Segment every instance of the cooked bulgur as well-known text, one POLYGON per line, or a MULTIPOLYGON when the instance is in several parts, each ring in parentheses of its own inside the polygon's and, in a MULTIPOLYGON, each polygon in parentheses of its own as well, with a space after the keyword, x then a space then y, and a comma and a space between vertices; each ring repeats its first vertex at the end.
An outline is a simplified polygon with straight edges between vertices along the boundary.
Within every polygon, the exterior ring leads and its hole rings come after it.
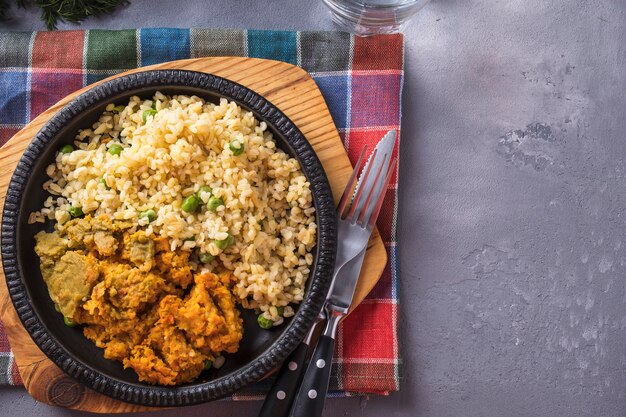
POLYGON ((59 152, 54 163, 47 167, 48 180, 43 187, 51 194, 40 211, 31 214, 29 222, 43 222, 48 218, 62 225, 74 216, 107 214, 114 221, 133 221, 147 236, 152 234, 168 239, 171 252, 180 249, 202 256, 189 258, 192 269, 204 267, 211 271, 229 270, 236 278, 234 293, 243 307, 260 309, 266 318, 279 325, 283 320, 276 307, 284 307, 284 316, 293 315, 293 309, 288 304, 301 302, 313 259, 311 251, 316 241, 315 213, 309 184, 297 161, 278 148, 265 124, 233 102, 222 99, 217 105, 195 96, 167 96, 157 92, 151 101, 133 97, 127 105, 110 104, 92 128, 81 130, 73 143, 73 149, 65 147, 59 152))

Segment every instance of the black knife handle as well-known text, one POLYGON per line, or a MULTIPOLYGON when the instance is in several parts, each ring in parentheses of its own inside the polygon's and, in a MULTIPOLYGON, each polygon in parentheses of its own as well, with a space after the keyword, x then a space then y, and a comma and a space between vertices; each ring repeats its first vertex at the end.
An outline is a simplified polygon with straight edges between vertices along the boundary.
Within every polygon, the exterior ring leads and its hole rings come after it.
POLYGON ((305 362, 309 346, 303 341, 290 355, 283 364, 277 375, 274 383, 268 393, 259 414, 259 417, 288 417, 298 387, 304 374, 305 362))
POLYGON ((319 340, 314 352, 312 356, 295 400, 291 416, 294 417, 320 417, 322 413, 328 389, 331 369, 334 345, 335 339, 329 336, 322 335, 319 340))

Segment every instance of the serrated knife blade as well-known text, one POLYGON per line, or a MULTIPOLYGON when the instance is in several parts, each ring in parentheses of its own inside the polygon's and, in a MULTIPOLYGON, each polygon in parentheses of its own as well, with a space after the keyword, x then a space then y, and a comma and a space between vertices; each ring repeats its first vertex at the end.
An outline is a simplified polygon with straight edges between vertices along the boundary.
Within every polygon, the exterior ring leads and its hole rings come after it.
MULTIPOLYGON (((375 148, 376 154, 372 159, 373 151, 365 165, 359 178, 355 191, 355 195, 360 191, 361 187, 365 187, 364 190, 370 190, 376 179, 374 175, 369 175, 364 183, 362 180, 363 173, 367 172, 369 164, 372 164, 371 172, 377 172, 381 164, 383 164, 382 172, 387 172, 390 162, 392 158, 392 154, 397 138, 396 130, 390 130, 385 135, 378 143, 375 148)), ((379 183, 374 191, 372 200, 375 202, 382 190, 383 184, 379 183)), ((358 212, 366 202, 365 198, 359 200, 357 207, 358 212)), ((368 220, 373 210, 373 206, 366 211, 364 218, 368 220)))

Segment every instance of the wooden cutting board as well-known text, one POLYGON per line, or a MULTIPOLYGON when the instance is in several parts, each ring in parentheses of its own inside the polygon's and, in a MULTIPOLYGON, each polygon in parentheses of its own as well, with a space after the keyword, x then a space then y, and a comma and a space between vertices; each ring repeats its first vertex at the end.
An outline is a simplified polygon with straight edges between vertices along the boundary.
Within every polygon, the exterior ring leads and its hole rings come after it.
MULTIPOLYGON (((312 78, 302 69, 286 63, 269 60, 235 57, 216 57, 175 61, 141 68, 111 77, 106 80, 135 72, 156 69, 182 69, 206 72, 235 81, 261 94, 285 113, 299 128, 315 149, 326 171, 336 201, 338 201, 352 171, 352 167, 321 93, 312 78)), ((13 350, 20 374, 29 393, 38 401, 58 406, 100 413, 115 413, 145 411, 151 408, 121 402, 90 390, 66 375, 41 352, 22 326, 9 297, 3 272, 0 271, 0 315, 13 350)), ((37 117, 0 149, 0 206, 4 205, 6 191, 14 169, 24 150, 43 125, 58 111, 75 97, 97 84, 96 83, 66 97, 37 117)), ((387 261, 386 251, 378 232, 374 231, 368 247, 354 301, 353 307, 361 302, 380 278, 387 261)))

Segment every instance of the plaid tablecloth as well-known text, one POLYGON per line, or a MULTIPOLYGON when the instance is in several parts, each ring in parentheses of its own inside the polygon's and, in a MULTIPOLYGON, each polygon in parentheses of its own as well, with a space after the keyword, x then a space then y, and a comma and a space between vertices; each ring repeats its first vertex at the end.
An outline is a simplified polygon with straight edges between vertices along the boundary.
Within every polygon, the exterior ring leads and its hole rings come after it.
MULTIPOLYGON (((364 144, 372 145, 391 128, 399 129, 403 78, 403 39, 401 35, 393 35, 362 38, 339 32, 295 32, 248 30, 178 29, 159 28, 117 31, 93 30, 77 31, 0 33, 0 146, 33 118, 65 96, 86 85, 132 68, 179 59, 212 56, 245 56, 281 60, 301 67, 310 73, 321 90, 353 164, 364 144)), ((398 348, 398 292, 396 258, 397 182, 395 175, 388 190, 378 225, 387 249, 390 261, 380 281, 364 302, 345 320, 340 328, 332 369, 331 388, 339 395, 351 392, 385 394, 399 389, 402 368, 398 348)), ((0 384, 22 384, 8 341, 0 322, 0 384)), ((238 398, 248 398, 243 392, 238 398)))

